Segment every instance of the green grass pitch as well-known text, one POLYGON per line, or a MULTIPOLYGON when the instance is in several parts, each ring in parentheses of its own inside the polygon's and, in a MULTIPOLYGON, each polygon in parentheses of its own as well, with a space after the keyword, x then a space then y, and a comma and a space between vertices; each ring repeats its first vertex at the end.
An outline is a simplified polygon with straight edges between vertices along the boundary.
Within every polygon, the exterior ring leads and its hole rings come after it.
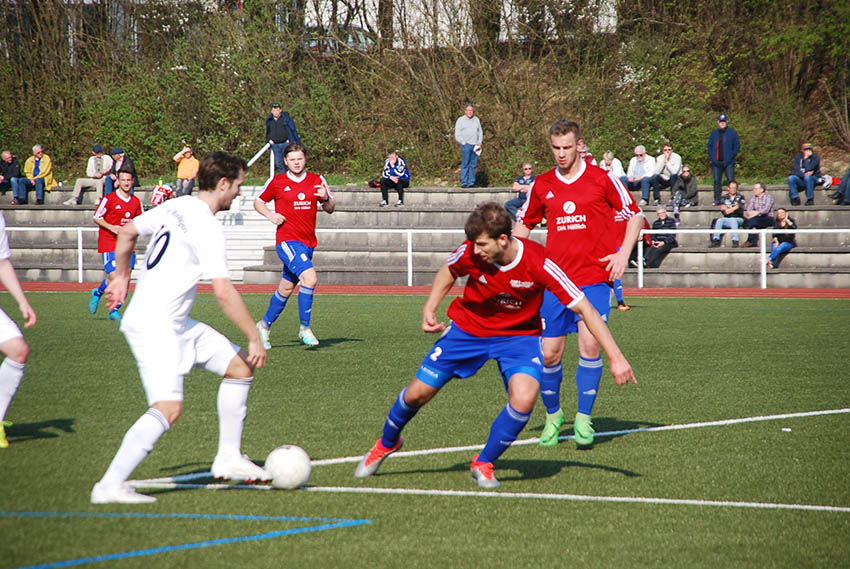
MULTIPOLYGON (((532 444, 513 446, 495 466, 503 487, 482 497, 467 473, 473 450, 391 457, 371 480, 353 478, 354 462, 314 466, 311 487, 448 491, 442 495, 184 488, 148 491, 159 498, 152 506, 93 506, 89 502, 90 487, 103 473, 129 427, 147 407, 133 357, 106 311, 89 316, 85 293, 29 293, 40 322, 25 334, 33 350, 24 381, 8 413, 10 449, 0 450, 0 569, 30 566, 262 568, 297 567, 850 567, 850 413, 841 413, 702 426, 693 423, 850 408, 847 358, 850 300, 633 298, 630 313, 612 312, 610 325, 640 383, 617 389, 607 370, 593 416, 597 433, 678 424, 690 427, 600 437, 592 450, 578 451, 570 439, 551 449, 532 444), (776 509, 769 504, 832 506, 833 510, 776 509), (660 501, 594 501, 580 496, 655 499, 660 501)), ((273 328, 268 364, 256 374, 244 437, 244 451, 259 463, 278 444, 298 444, 316 461, 363 455, 377 438, 389 407, 435 338, 418 330, 424 297, 320 295, 314 307, 314 329, 323 345, 311 350, 297 344, 297 307, 291 305, 273 328)), ((491 422, 506 400, 493 363, 473 378, 451 382, 405 429, 406 451, 484 444, 491 422)), ((186 378, 185 412, 132 477, 137 480, 208 471, 217 446, 216 376, 198 370, 186 378)), ((199 295, 192 314, 244 345, 238 330, 222 315, 212 295, 199 295)), ((545 412, 539 404, 520 440, 539 436, 545 412)), ((562 399, 569 418, 575 411, 575 386, 571 378, 565 381, 562 399)), ((244 295, 253 316, 264 313, 267 295, 244 295)), ((568 378, 576 364, 574 338, 563 359, 568 378)), ((18 312, 6 293, 0 303, 10 315, 18 312)))

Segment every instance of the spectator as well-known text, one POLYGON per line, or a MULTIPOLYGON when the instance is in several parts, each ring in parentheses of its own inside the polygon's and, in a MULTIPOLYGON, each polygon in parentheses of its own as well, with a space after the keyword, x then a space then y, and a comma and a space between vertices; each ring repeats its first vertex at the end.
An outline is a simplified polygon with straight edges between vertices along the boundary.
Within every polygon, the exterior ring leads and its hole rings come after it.
POLYGON ((113 192, 118 183, 118 171, 132 172, 133 176, 133 188, 139 186, 138 176, 137 176, 133 161, 129 157, 125 155, 123 148, 117 147, 110 151, 113 163, 109 173, 105 180, 104 196, 108 195, 113 192))
POLYGON ((36 192, 36 204, 40 205, 44 204, 44 194, 45 190, 49 191, 58 185, 54 178, 52 170, 52 162, 49 156, 43 152, 42 146, 37 144, 33 148, 33 155, 25 161, 23 177, 13 178, 12 185, 14 197, 12 204, 28 204, 28 192, 32 187, 36 192))
POLYGON ((192 147, 187 145, 172 158, 177 164, 177 180, 175 186, 177 196, 190 195, 194 185, 198 172, 200 164, 199 160, 194 157, 192 147))
POLYGON ((734 180, 734 167, 736 157, 740 150, 740 142, 737 132, 732 128, 728 128, 728 118, 726 114, 719 114, 717 122, 718 127, 711 132, 707 144, 707 152, 712 165, 714 185, 714 206, 720 205, 722 176, 725 172, 727 182, 734 180))
MULTIPOLYGON (((717 230, 726 228, 735 230, 743 226, 744 222, 745 201, 743 196, 737 192, 738 188, 738 184, 735 180, 728 182, 728 193, 721 199, 721 211, 723 216, 717 219, 714 224, 714 229, 717 230)), ((715 248, 720 246, 722 242, 722 234, 716 233, 711 236, 710 248, 715 248)), ((731 239, 733 248, 739 247, 739 233, 733 233, 731 239)))
POLYGON ((850 170, 849 168, 842 179, 841 179, 837 189, 830 197, 835 200, 834 205, 850 205, 850 170))
POLYGON ((679 209, 698 205, 698 189, 696 179, 692 174, 691 166, 686 164, 682 168, 682 172, 671 189, 672 197, 671 203, 667 204, 673 206, 674 217, 678 219, 679 209))
POLYGON ((74 187, 72 197, 64 202, 65 205, 79 205, 81 201, 81 197, 83 188, 90 187, 94 187, 97 191, 99 203, 103 196, 105 181, 109 173, 112 166, 112 159, 108 156, 104 156, 103 148, 99 145, 95 145, 92 149, 93 154, 88 160, 86 168, 86 178, 78 178, 74 187))
POLYGON ((621 161, 615 157, 612 151, 609 150, 604 153, 602 162, 599 163, 599 167, 606 171, 611 172, 618 178, 622 179, 626 174, 623 168, 621 161))
POLYGON ((529 162, 525 162, 522 168, 523 171, 521 176, 517 178, 513 184, 513 190, 518 193, 517 197, 505 202, 504 206, 513 221, 516 221, 516 214, 519 209, 525 202, 527 197, 527 193, 530 189, 534 181, 535 177, 533 173, 533 165, 529 162))
MULTIPOLYGON (((641 199, 638 205, 643 206, 648 204, 650 186, 654 171, 655 165, 654 159, 650 156, 646 155, 645 147, 641 145, 634 148, 634 156, 630 160, 626 176, 620 178, 629 191, 634 191, 640 188, 641 192, 641 199)), ((655 205, 660 204, 660 198, 656 195, 655 205)))
POLYGON ((597 162, 593 156, 588 150, 584 140, 579 140, 577 148, 578 152, 580 158, 585 161, 587 165, 591 165, 596 166, 597 162))
POLYGON ((382 174, 380 181, 380 187, 382 195, 382 202, 378 205, 385 208, 388 204, 388 191, 391 187, 396 190, 398 197, 395 207, 400 207, 404 205, 404 189, 409 186, 410 180, 410 172, 404 159, 398 155, 398 151, 394 150, 388 154, 383 167, 382 174))
POLYGON ((460 146, 461 154, 461 188, 475 187, 475 170, 478 158, 481 152, 483 137, 483 133, 479 118, 474 116, 475 108, 471 103, 466 105, 464 114, 457 119, 455 126, 455 139, 460 146))
POLYGON ((288 113, 283 112, 279 103, 273 103, 270 115, 266 119, 266 130, 265 137, 271 147, 274 157, 276 168, 278 174, 286 172, 286 166, 284 162, 284 151, 287 145, 296 142, 300 144, 301 140, 296 128, 294 121, 288 113))
MULTIPOLYGON (((774 204, 774 197, 766 193, 764 184, 760 182, 756 182, 753 187, 753 196, 750 200, 744 215, 746 219, 745 226, 748 229, 760 229, 773 226, 774 220, 773 216, 774 204)), ((751 233, 742 247, 752 247, 758 242, 758 233, 751 233)))
MULTIPOLYGON (((672 249, 678 246, 675 234, 651 234, 651 244, 646 251, 644 257, 644 263, 647 268, 658 268, 672 249)), ((657 218, 652 224, 652 230, 665 229, 676 229, 677 224, 673 218, 669 217, 665 206, 659 205, 656 209, 657 218)))
POLYGON ((4 150, 0 156, 0 191, 5 192, 9 190, 14 190, 12 183, 12 178, 19 178, 21 175, 21 166, 18 160, 12 154, 10 150, 4 150))
MULTIPOLYGON (((770 257, 766 264, 770 268, 778 268, 781 261, 788 252, 796 246, 795 233, 775 233, 772 240, 770 257)), ((776 211, 776 217, 774 227, 776 229, 792 230, 797 228, 795 221, 789 217, 786 209, 779 207, 776 211)))
POLYGON ((800 205, 799 190, 804 187, 807 200, 805 205, 810 206, 814 205, 814 188, 817 184, 820 177, 820 161, 819 156, 813 153, 813 146, 809 143, 804 143, 801 148, 801 152, 794 160, 792 164, 792 172, 787 180, 789 188, 790 203, 793 207, 800 205))
POLYGON ((660 201, 660 190, 662 187, 671 189, 671 197, 672 195, 672 189, 682 172, 682 160, 681 156, 673 151, 672 143, 664 142, 662 149, 662 153, 656 158, 655 163, 654 174, 651 179, 654 194, 656 201, 660 201))

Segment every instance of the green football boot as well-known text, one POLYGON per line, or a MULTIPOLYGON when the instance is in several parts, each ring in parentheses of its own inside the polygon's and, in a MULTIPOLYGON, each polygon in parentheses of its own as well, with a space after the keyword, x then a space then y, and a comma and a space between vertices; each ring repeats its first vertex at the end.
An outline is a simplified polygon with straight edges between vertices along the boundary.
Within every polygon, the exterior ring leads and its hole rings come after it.
POLYGON ((575 418, 574 427, 574 437, 577 448, 587 448, 593 445, 595 432, 592 426, 591 416, 583 413, 577 413, 575 418))
POLYGON ((563 410, 561 409, 554 413, 547 413, 544 427, 540 437, 539 446, 553 446, 558 445, 560 429, 565 421, 565 416, 563 410))

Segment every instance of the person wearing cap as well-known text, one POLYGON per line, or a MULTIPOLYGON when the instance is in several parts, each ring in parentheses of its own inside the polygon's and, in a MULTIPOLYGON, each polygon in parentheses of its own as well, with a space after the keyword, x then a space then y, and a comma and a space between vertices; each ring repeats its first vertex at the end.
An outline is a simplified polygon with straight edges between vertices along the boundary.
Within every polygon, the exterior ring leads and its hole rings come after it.
POLYGON ((808 143, 804 143, 801 148, 801 152, 794 160, 792 164, 792 171, 787 180, 789 188, 790 205, 800 205, 799 190, 805 188, 806 197, 807 199, 805 205, 810 206, 814 205, 814 188, 820 177, 820 160, 818 155, 814 154, 812 144, 808 143))
POLYGON ((194 185, 199 169, 200 163, 198 159, 194 157, 192 147, 187 145, 172 158, 177 164, 177 180, 175 186, 176 196, 190 195, 194 185))
POLYGON ((291 143, 300 143, 301 141, 294 122, 289 113, 283 112, 279 103, 273 103, 270 115, 266 119, 266 128, 265 137, 270 146, 273 153, 277 172, 279 174, 286 172, 286 166, 284 162, 284 151, 287 145, 291 143))
POLYGON ((736 157, 740 150, 740 142, 737 132, 732 128, 728 126, 728 118, 726 114, 720 114, 717 119, 717 128, 710 133, 707 145, 707 152, 712 165, 713 176, 714 206, 721 205, 722 179, 725 172, 727 184, 734 179, 734 167, 736 157))
POLYGON ((104 196, 112 193, 117 185, 119 171, 125 171, 133 173, 134 182, 132 187, 139 187, 138 177, 132 160, 124 154, 124 149, 120 147, 115 147, 110 152, 113 163, 109 173, 105 180, 104 196))
POLYGON ((87 177, 83 178, 77 178, 73 191, 72 197, 64 202, 65 205, 79 205, 83 189, 94 187, 98 195, 98 203, 103 196, 105 181, 112 167, 113 162, 111 156, 105 156, 101 145, 95 145, 92 149, 92 155, 88 160, 86 170, 87 177))

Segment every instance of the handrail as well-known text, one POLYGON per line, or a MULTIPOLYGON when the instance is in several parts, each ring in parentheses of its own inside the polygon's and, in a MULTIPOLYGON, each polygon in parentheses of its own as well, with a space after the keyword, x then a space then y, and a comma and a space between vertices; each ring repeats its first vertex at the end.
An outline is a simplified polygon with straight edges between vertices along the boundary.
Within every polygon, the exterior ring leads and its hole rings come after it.
POLYGON ((6 227, 6 230, 12 232, 29 232, 60 231, 76 231, 77 239, 77 261, 78 283, 84 282, 83 279, 83 232, 97 232, 100 228, 92 227, 77 227, 59 226, 57 227, 6 227))
POLYGON ((267 142, 247 163, 248 167, 252 166, 266 151, 270 151, 270 170, 269 177, 267 181, 274 177, 275 173, 275 167, 274 154, 271 150, 271 145, 267 142))

